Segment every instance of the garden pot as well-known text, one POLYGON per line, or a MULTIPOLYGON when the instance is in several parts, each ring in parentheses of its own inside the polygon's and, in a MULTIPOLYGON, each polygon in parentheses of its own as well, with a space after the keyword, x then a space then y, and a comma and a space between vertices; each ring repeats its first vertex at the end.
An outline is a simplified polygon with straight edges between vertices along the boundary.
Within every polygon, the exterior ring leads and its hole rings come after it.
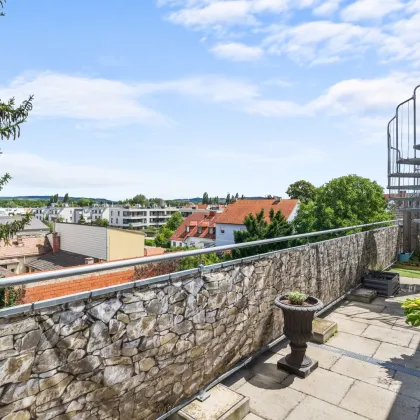
POLYGON ((291 353, 277 362, 277 368, 304 378, 310 374, 314 370, 318 367, 318 362, 311 359, 306 355, 307 342, 311 340, 313 334, 312 323, 316 312, 320 310, 323 306, 321 301, 313 297, 308 297, 303 305, 293 305, 288 303, 287 295, 276 297, 274 304, 282 310, 284 318, 284 334, 290 341, 291 353))
POLYGON ((407 252, 405 253, 400 253, 399 256, 399 261, 402 262, 407 262, 411 259, 412 253, 407 252))
POLYGON ((369 271, 363 276, 362 280, 365 288, 371 289, 376 291, 378 296, 383 296, 388 297, 395 296, 399 292, 400 288, 400 277, 399 273, 390 272, 386 271, 369 271))

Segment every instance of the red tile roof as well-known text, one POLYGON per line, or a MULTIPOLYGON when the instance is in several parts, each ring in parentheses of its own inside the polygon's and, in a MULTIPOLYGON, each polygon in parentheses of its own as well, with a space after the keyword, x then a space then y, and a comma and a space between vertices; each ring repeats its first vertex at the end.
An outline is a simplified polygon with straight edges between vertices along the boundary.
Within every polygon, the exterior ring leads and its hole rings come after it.
POLYGON ((280 210, 286 219, 288 219, 298 204, 300 200, 292 199, 282 199, 278 202, 271 199, 265 199, 261 200, 239 200, 227 206, 223 213, 219 214, 217 218, 217 224, 234 224, 243 225, 245 217, 250 214, 254 214, 254 215, 264 209, 265 218, 269 222, 269 214, 271 207, 276 212, 280 210))
POLYGON ((203 238, 215 240, 216 236, 215 230, 216 224, 217 213, 213 212, 196 212, 187 217, 180 226, 170 238, 171 241, 183 241, 189 237, 203 238), (213 232, 211 235, 209 232, 209 228, 213 228, 213 232), (198 233, 199 228, 201 228, 203 232, 198 233), (189 226, 189 232, 187 232, 187 226, 189 226))

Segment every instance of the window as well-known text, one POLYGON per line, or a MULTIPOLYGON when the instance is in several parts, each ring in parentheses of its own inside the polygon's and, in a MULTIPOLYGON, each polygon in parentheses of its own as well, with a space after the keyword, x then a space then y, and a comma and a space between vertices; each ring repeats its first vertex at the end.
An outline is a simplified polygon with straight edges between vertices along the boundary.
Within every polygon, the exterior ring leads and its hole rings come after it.
POLYGON ((186 226, 186 232, 190 232, 190 226, 186 226))
POLYGON ((118 211, 118 216, 120 216, 120 211, 118 211))
POLYGON ((111 216, 113 216, 113 211, 111 211, 111 216))
POLYGON ((111 218, 111 223, 113 223, 113 218, 111 218))
POLYGON ((198 228, 198 234, 202 234, 202 228, 200 225, 198 228))
POLYGON ((116 220, 116 224, 118 224, 118 217, 116 220))
POLYGON ((225 229, 221 227, 220 228, 220 233, 223 234, 225 233, 225 229))

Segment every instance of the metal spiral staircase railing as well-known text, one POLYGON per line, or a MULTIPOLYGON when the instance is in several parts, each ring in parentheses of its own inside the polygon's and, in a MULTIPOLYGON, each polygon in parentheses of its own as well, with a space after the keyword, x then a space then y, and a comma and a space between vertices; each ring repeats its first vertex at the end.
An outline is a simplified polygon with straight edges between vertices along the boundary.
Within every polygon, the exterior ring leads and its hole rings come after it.
POLYGON ((404 101, 397 106, 395 116, 389 121, 387 129, 388 147, 388 187, 391 197, 395 200, 402 200, 406 201, 415 200, 420 200, 420 138, 416 139, 420 127, 416 127, 419 121, 417 102, 417 91, 420 87, 420 85, 414 89, 413 96, 404 101))

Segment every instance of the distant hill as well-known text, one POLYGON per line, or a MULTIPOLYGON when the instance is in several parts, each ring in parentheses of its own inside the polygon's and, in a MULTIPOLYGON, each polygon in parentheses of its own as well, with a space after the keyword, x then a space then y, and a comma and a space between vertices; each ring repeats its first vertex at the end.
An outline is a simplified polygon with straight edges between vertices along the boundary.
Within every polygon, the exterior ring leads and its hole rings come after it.
MULTIPOLYGON (((0 200, 13 200, 17 199, 28 200, 49 200, 51 196, 0 196, 0 200)), ((87 198, 98 202, 102 201, 103 202, 107 202, 111 203, 112 201, 107 199, 101 198, 80 197, 70 197, 71 200, 76 201, 82 198, 87 198)), ((60 200, 64 199, 62 198, 64 197, 59 197, 60 200)))

